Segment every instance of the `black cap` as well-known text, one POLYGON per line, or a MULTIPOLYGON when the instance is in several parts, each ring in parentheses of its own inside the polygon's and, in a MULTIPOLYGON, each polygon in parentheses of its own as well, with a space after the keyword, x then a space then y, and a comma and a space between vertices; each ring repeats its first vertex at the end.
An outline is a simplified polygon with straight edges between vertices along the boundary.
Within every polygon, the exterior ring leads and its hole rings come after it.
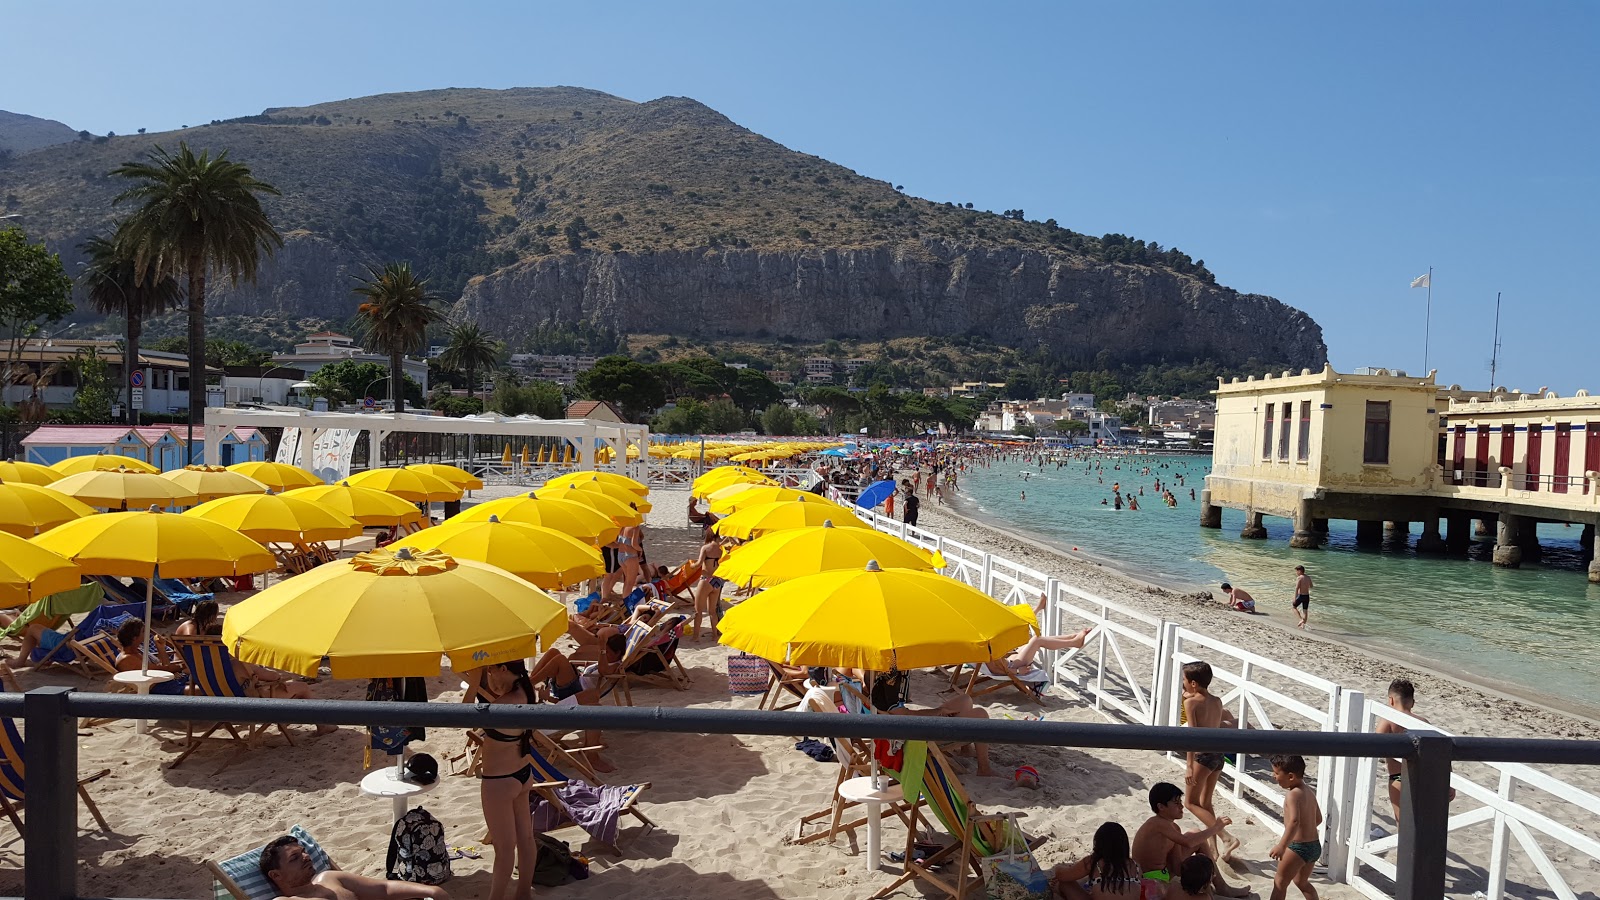
POLYGON ((424 785, 434 783, 438 777, 438 765, 436 760, 432 755, 425 753, 419 753, 409 757, 405 762, 403 779, 406 781, 424 785))

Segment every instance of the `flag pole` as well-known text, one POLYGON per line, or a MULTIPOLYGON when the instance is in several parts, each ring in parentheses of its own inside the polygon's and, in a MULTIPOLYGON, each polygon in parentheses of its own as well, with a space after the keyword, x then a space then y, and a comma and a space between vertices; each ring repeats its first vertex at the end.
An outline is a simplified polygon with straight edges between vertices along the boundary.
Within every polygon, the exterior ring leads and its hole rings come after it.
POLYGON ((1427 300, 1425 318, 1424 375, 1429 371, 1429 343, 1431 323, 1431 278, 1433 267, 1430 266, 1428 273, 1427 286, 1427 300))

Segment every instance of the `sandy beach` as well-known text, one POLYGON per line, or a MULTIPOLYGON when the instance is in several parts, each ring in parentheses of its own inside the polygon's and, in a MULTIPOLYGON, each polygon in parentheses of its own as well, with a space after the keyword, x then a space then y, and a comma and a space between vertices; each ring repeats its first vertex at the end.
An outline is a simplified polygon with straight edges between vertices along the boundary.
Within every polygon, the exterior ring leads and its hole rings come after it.
MULTIPOLYGON (((112 770, 91 789, 112 828, 105 834, 82 814, 80 893, 100 896, 209 897, 211 883, 201 861, 231 856, 301 823, 319 839, 342 868, 381 875, 391 820, 390 802, 359 795, 365 733, 350 727, 320 738, 307 726, 290 726, 294 747, 273 731, 246 755, 217 745, 198 751, 177 771, 166 768, 184 740, 181 724, 154 722, 150 735, 136 735, 131 721, 81 728, 81 771, 112 770)), ((607 733, 608 756, 619 767, 610 782, 652 782, 640 805, 659 826, 647 835, 625 819, 620 860, 600 853, 573 828, 555 834, 594 858, 592 878, 538 893, 576 898, 863 898, 894 880, 897 865, 867 873, 857 840, 789 846, 799 816, 827 806, 836 770, 793 749, 806 730, 799 712, 793 738, 607 733)), ((1414 671, 1284 627, 1287 609, 1248 621, 1205 602, 1136 586, 1096 566, 971 522, 929 501, 923 508, 923 526, 1040 569, 1117 602, 1187 621, 1201 631, 1380 696, 1389 679, 1404 675, 1418 682, 1419 710, 1453 732, 1475 734, 1589 736, 1594 723, 1478 690, 1441 675, 1414 671)), ((1047 838, 1036 854, 1045 867, 1084 855, 1095 827, 1111 819, 1133 831, 1149 814, 1144 795, 1155 780, 1183 781, 1180 767, 1154 753, 994 747, 993 764, 1005 777, 962 776, 974 800, 986 811, 1026 811, 1025 830, 1047 838), (1039 769, 1042 784, 1036 791, 1012 786, 1009 774, 1023 763, 1039 769)), ((490 863, 475 779, 448 774, 422 804, 442 821, 451 845, 478 848, 483 859, 458 858, 448 890, 457 898, 487 895, 490 863)), ((755 708, 757 699, 727 694, 726 647, 687 640, 680 655, 693 681, 686 693, 655 687, 635 691, 637 705, 755 708)), ((645 545, 655 562, 675 563, 692 554, 698 533, 684 526, 686 493, 657 491, 645 545)), ((1267 896, 1273 864, 1266 855, 1277 836, 1276 823, 1234 814, 1249 870, 1229 877, 1267 896)), ((1452 895, 1468 896, 1480 888, 1489 846, 1470 830, 1452 837, 1452 895)), ((23 843, 7 824, 0 835, 0 893, 20 893, 23 843)), ((1055 688, 1043 710, 1051 721, 1106 721, 1069 690, 1055 688)), ((436 729, 416 749, 434 754, 448 772, 466 743, 461 731, 436 729)), ((58 670, 20 674, 24 688, 53 683, 103 691, 105 684, 58 670)), ((1020 716, 1039 709, 1007 690, 984 699, 992 717, 1020 716)), ((1550 896, 1524 859, 1513 855, 1512 879, 1520 896, 1550 896)), ((323 680, 311 688, 319 699, 361 699, 364 683, 323 680)), ((1600 883, 1593 861, 1567 862, 1570 853, 1557 856, 1573 885, 1600 883)), ((923 673, 912 684, 915 705, 937 705, 943 683, 923 673)), ((447 671, 428 683, 434 701, 460 700, 459 678, 447 671)), ((1600 779, 1593 770, 1560 773, 1592 792, 1600 779)), ((1322 896, 1344 900, 1359 892, 1317 879, 1322 896)), ((905 833, 890 820, 882 840, 886 851, 901 847, 905 833)), ((1590 835, 1595 821, 1576 821, 1554 806, 1549 813, 1590 835)), ((477 501, 516 491, 509 488, 478 492, 477 501)), ((895 896, 924 896, 913 882, 895 896)), ((1224 797, 1218 811, 1233 813, 1224 797)))

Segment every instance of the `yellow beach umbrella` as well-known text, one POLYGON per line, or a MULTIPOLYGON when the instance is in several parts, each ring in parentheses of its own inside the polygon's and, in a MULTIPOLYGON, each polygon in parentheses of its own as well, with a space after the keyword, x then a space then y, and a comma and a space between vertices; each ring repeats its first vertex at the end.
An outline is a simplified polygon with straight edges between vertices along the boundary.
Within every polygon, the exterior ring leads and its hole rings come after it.
POLYGON ((354 487, 347 482, 303 488, 287 492, 283 496, 292 497, 320 505, 355 520, 364 526, 392 526, 420 521, 422 517, 417 507, 393 495, 375 489, 354 487))
POLYGON ((477 490, 483 489, 484 485, 481 479, 464 469, 452 465, 442 464, 417 464, 405 466, 409 470, 423 472, 439 478, 464 491, 477 490))
POLYGON ((206 519, 232 529, 263 544, 271 542, 295 544, 334 541, 357 537, 362 533, 362 525, 354 519, 318 504, 292 495, 262 494, 248 494, 220 498, 202 504, 184 512, 183 516, 206 519))
POLYGON ((613 541, 619 533, 619 526, 606 515, 589 506, 563 499, 541 499, 530 493, 498 499, 475 505, 452 517, 444 523, 485 521, 492 516, 503 522, 514 522, 554 529, 589 544, 600 545, 613 541))
POLYGON ((574 450, 571 444, 567 444, 564 449, 563 453, 562 462, 564 465, 573 463, 574 450))
POLYGON ((558 476, 547 481, 544 486, 563 486, 567 484, 588 481, 597 481, 616 486, 640 496, 648 495, 650 488, 635 479, 614 472, 585 472, 579 471, 558 476))
POLYGON ((435 550, 458 559, 474 560, 501 568, 546 590, 558 590, 605 574, 605 564, 600 552, 595 547, 554 529, 502 521, 497 516, 480 521, 456 521, 425 529, 401 540, 400 545, 422 551, 435 550))
POLYGON ((720 536, 744 540, 788 529, 818 526, 831 521, 835 528, 869 529, 871 528, 847 510, 842 510, 834 503, 802 501, 780 501, 748 506, 716 522, 712 530, 720 536))
POLYGON ((945 561, 941 554, 925 551, 901 539, 872 529, 836 527, 831 520, 820 526, 791 529, 771 533, 730 551, 717 570, 717 576, 740 586, 766 588, 819 572, 839 570, 861 570, 868 562, 875 561, 883 568, 932 571, 944 568, 945 561))
POLYGON ((196 495, 190 490, 158 475, 121 469, 113 471, 97 470, 70 475, 51 485, 50 489, 74 498, 87 505, 115 509, 179 506, 193 505, 196 501, 196 495))
POLYGON ((512 461, 512 452, 510 442, 505 443, 501 461, 502 465, 509 465, 512 461))
POLYGON ((719 515, 725 515, 753 505, 778 501, 795 501, 829 504, 842 509, 837 503, 810 492, 777 486, 740 484, 726 488, 710 496, 710 509, 719 515))
POLYGON ((95 509, 73 498, 43 487, 24 484, 0 483, 0 531, 26 538, 76 519, 97 514, 95 509))
POLYGON ((691 496, 702 499, 722 489, 740 484, 750 484, 776 486, 777 482, 754 470, 741 466, 715 469, 711 472, 696 479, 691 485, 691 496))
POLYGON ((566 500, 587 506, 603 514, 616 524, 624 527, 642 524, 644 516, 641 511, 615 499, 600 493, 578 490, 575 486, 541 488, 533 492, 536 498, 566 500))
POLYGON ((18 483, 39 486, 46 486, 64 477, 61 473, 46 466, 33 463, 8 460, 0 461, 0 483, 18 483))
POLYGON ((652 508, 651 504, 641 495, 630 489, 612 483, 590 479, 574 480, 558 485, 546 484, 542 489, 593 493, 605 496, 625 506, 632 504, 642 513, 648 513, 652 508))
POLYGON ((861 569, 833 571, 797 578, 764 591, 730 610, 720 621, 721 643, 768 659, 793 665, 851 667, 877 671, 913 669, 999 659, 1030 638, 1029 625, 1010 609, 963 582, 935 573, 896 569, 881 570, 874 562, 861 569))
POLYGON ((449 502, 459 500, 463 493, 463 489, 431 474, 408 469, 387 467, 367 470, 351 476, 347 481, 351 486, 380 490, 402 499, 414 502, 449 502))
POLYGON ((541 445, 537 455, 537 462, 542 465, 549 462, 548 454, 549 448, 541 445))
POLYGON ((82 571, 75 563, 60 555, 38 546, 23 538, 0 532, 0 607, 24 606, 55 593, 73 589, 81 583, 82 571))
POLYGON ((245 494, 264 494, 269 490, 268 486, 255 479, 219 466, 204 466, 196 465, 163 473, 161 477, 192 493, 199 503, 217 498, 245 494))
POLYGON ((528 467, 530 462, 530 454, 529 447, 525 444, 522 449, 521 456, 521 465, 524 467, 528 467))
POLYGON ((334 678, 355 679, 439 675, 442 655, 456 672, 535 656, 566 632, 566 607, 538 588, 504 570, 475 561, 454 559, 440 552, 385 548, 327 564, 272 586, 232 607, 224 621, 223 639, 238 660, 314 677, 326 657, 334 678))
MULTIPOLYGON (((235 576, 269 571, 277 566, 277 560, 267 548, 229 528, 204 519, 164 513, 157 509, 146 511, 120 512, 91 516, 69 522, 33 539, 34 544, 75 561, 86 574, 137 577, 146 579, 145 629, 150 634, 154 583, 160 577, 190 578, 235 576)), ((150 648, 146 647, 142 672, 148 669, 150 648)))
POLYGON ((91 471, 114 471, 121 469, 148 474, 159 474, 161 470, 157 467, 137 458, 112 454, 101 454, 73 456, 53 463, 49 466, 64 477, 91 471))
POLYGON ((324 485, 323 479, 306 470, 289 464, 270 461, 250 461, 227 466, 228 470, 255 479, 274 491, 281 492, 298 488, 324 485))

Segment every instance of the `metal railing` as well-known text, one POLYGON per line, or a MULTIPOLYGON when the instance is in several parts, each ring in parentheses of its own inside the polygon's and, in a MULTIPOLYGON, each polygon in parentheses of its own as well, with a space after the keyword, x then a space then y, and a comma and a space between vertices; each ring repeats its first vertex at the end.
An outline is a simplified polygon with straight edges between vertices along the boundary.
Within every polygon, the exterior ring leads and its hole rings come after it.
POLYGON ((27 771, 24 895, 29 900, 66 900, 77 897, 78 839, 78 719, 91 718, 388 726, 523 729, 592 729, 693 734, 794 735, 798 727, 816 737, 967 742, 1180 753, 1188 751, 1269 755, 1283 753, 1351 759, 1392 758, 1401 760, 1404 780, 1394 875, 1399 900, 1443 900, 1445 887, 1450 785, 1454 761, 1600 765, 1600 741, 1453 737, 1430 731, 1384 734, 1178 728, 1158 726, 912 717, 814 716, 800 726, 791 712, 673 708, 622 708, 176 697, 77 693, 66 687, 44 687, 22 694, 0 694, 0 715, 25 719, 27 771))

